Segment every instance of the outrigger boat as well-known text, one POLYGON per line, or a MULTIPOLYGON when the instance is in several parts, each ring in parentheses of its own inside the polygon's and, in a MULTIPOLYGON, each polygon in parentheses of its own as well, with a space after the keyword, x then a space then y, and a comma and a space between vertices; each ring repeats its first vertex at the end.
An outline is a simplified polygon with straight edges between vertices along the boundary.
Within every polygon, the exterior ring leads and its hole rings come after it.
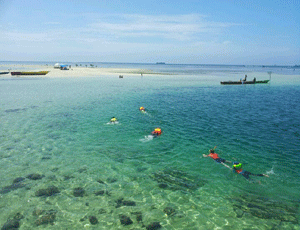
POLYGON ((50 72, 48 71, 41 71, 35 72, 31 71, 33 72, 27 71, 25 72, 11 72, 11 75, 46 75, 46 74, 50 72))
POLYGON ((247 75, 244 76, 246 77, 242 80, 238 81, 221 81, 220 83, 223 85, 235 85, 252 84, 266 84, 271 80, 271 76, 272 72, 268 72, 269 76, 270 76, 269 80, 263 80, 257 81, 255 77, 254 78, 252 81, 247 81, 246 78, 247 80, 247 75))
POLYGON ((271 80, 264 80, 258 81, 254 80, 252 81, 225 81, 219 82, 223 85, 235 85, 250 84, 265 84, 269 82, 271 80))

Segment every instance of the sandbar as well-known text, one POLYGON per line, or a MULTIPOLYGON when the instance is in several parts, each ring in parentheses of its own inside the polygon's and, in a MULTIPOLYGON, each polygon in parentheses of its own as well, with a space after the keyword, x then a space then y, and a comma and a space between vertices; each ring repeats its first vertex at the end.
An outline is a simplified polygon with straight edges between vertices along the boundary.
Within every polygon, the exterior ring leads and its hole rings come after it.
MULTIPOLYGON (((146 74, 160 74, 152 72, 154 71, 144 69, 124 68, 112 68, 92 67, 72 66, 67 70, 63 70, 57 69, 52 66, 44 65, 35 65, 15 64, 0 64, 0 70, 3 71, 17 72, 22 71, 49 71, 49 73, 45 76, 50 77, 91 77, 108 76, 131 75, 135 75, 140 76, 146 74)), ((38 75, 33 75, 32 77, 41 77, 38 75)))
MULTIPOLYGON (((155 76, 162 77, 167 77, 178 80, 183 76, 178 74, 154 72, 154 71, 148 69, 130 68, 114 68, 116 67, 108 68, 101 67, 81 66, 71 66, 68 70, 64 70, 56 69, 51 65, 17 64, 19 63, 11 64, 0 63, 0 72, 3 71, 17 72, 18 71, 49 71, 48 75, 30 75, 22 76, 0 75, 0 77, 20 77, 41 78, 39 77, 48 78, 62 78, 85 77, 118 77, 121 75, 125 77, 155 76)), ((205 72, 194 75, 194 74, 189 77, 195 78, 208 84, 220 84, 220 81, 238 81, 239 79, 244 77, 244 73, 248 75, 248 80, 252 80, 255 76, 257 80, 264 80, 269 79, 269 75, 265 72, 239 72, 233 73, 218 71, 220 72, 205 72)), ((293 75, 288 75, 272 73, 272 77, 271 84, 277 84, 300 85, 300 75, 295 74, 293 75)))

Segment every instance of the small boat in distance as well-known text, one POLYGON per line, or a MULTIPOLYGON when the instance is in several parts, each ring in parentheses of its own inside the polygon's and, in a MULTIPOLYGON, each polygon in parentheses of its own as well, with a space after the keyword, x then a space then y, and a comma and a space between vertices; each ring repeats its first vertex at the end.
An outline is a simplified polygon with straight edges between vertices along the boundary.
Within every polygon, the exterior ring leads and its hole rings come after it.
POLYGON ((268 72, 269 76, 270 76, 269 80, 263 80, 257 81, 255 76, 254 79, 251 81, 247 81, 247 75, 244 76, 246 77, 242 80, 241 78, 240 81, 221 81, 220 83, 223 85, 235 85, 252 84, 266 84, 271 80, 271 76, 272 72, 268 72))
POLYGON ((219 82, 223 85, 235 85, 250 84, 265 84, 269 82, 271 80, 264 80, 258 81, 252 80, 254 81, 225 81, 219 82))
POLYGON ((9 74, 9 72, 0 72, 0 74, 9 74))
POLYGON ((48 71, 24 71, 22 72, 11 72, 11 75, 45 75, 50 72, 48 71))
POLYGON ((167 63, 163 62, 156 62, 156 64, 163 64, 163 65, 167 63))

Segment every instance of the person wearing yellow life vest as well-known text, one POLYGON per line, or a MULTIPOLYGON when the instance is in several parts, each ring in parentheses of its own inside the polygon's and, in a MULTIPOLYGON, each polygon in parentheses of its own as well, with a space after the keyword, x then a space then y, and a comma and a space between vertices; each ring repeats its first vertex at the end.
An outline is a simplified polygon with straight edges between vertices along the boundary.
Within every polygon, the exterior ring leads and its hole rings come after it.
POLYGON ((139 109, 141 112, 145 112, 145 108, 144 107, 140 107, 139 109))
POLYGON ((150 133, 155 137, 156 137, 162 134, 162 132, 161 128, 155 128, 155 130, 150 133))
POLYGON ((266 177, 270 177, 268 175, 264 174, 254 174, 250 172, 246 171, 242 168, 242 164, 238 162, 233 162, 233 164, 232 168, 229 166, 223 163, 220 164, 222 164, 226 167, 232 170, 234 170, 234 172, 240 174, 246 178, 247 180, 251 180, 250 177, 250 175, 264 177, 262 176, 266 177))
POLYGON ((113 123, 117 122, 117 118, 113 117, 110 119, 111 124, 112 123, 113 123))

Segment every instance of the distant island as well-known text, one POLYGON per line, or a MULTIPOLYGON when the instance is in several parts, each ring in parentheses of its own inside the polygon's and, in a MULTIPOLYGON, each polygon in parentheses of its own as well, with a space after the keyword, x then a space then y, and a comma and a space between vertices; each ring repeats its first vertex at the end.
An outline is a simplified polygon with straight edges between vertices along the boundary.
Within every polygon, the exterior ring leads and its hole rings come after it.
POLYGON ((156 62, 156 64, 167 64, 164 62, 156 62))
POLYGON ((263 65, 260 67, 265 68, 300 68, 300 65, 293 65, 295 66, 287 65, 263 65))

